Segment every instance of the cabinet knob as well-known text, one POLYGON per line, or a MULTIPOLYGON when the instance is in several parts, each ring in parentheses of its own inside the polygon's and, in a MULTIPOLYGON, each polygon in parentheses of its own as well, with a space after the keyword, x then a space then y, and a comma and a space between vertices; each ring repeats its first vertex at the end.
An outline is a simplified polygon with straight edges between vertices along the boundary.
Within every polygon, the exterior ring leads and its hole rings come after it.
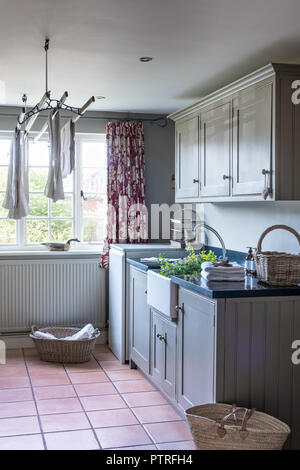
POLYGON ((263 169, 262 172, 263 175, 267 175, 271 173, 269 170, 263 169))
POLYGON ((146 295, 148 291, 147 292, 147 288, 144 292, 146 295))
POLYGON ((177 305, 175 308, 176 312, 183 310, 182 309, 182 307, 177 305))
POLYGON ((199 179, 193 179, 193 183, 199 183, 199 179))
POLYGON ((157 333, 157 335, 156 335, 159 340, 162 341, 166 342, 166 340, 165 336, 161 335, 162 334, 157 333))
POLYGON ((223 178, 223 180, 230 179, 230 176, 229 175, 225 175, 224 173, 223 178))

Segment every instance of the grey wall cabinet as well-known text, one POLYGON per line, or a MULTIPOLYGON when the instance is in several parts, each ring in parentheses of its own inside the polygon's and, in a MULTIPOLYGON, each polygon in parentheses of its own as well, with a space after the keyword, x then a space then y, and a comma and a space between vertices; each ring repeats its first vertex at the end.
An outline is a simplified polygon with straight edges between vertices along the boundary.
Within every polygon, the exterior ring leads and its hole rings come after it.
POLYGON ((197 115, 183 120, 176 125, 176 142, 175 149, 176 153, 175 158, 176 184, 176 193, 178 197, 182 199, 191 198, 198 198, 199 194, 199 119, 197 115))
POLYGON ((199 404, 210 403, 215 401, 215 325, 216 303, 185 289, 179 288, 179 309, 177 338, 178 346, 177 400, 180 406, 184 409, 199 404))
POLYGON ((130 357, 140 369, 149 374, 150 370, 150 309, 147 303, 147 273, 130 266, 129 281, 129 317, 130 339, 130 357))
POLYGON ((152 309, 151 310, 152 321, 151 336, 151 373, 153 380, 171 399, 175 399, 176 366, 176 332, 177 334, 176 324, 172 322, 159 313, 152 309))
POLYGON ((267 200, 300 200, 300 187, 298 183, 300 168, 300 139, 298 130, 300 125, 300 106, 292 102, 293 81, 300 80, 300 65, 278 64, 271 64, 207 96, 194 105, 172 114, 168 116, 175 121, 176 139, 176 202, 219 202, 242 201, 264 201, 263 193, 267 192, 267 200))

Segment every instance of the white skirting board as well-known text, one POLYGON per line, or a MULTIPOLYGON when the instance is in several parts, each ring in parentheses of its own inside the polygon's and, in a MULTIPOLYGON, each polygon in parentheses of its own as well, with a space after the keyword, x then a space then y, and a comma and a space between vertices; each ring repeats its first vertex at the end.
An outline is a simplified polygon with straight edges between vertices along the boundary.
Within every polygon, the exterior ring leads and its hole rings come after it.
MULTIPOLYGON (((28 334, 24 333, 25 334, 16 334, 4 335, 0 335, 0 341, 4 341, 7 350, 12 349, 29 348, 33 348, 34 346, 33 342, 29 336, 29 332, 28 334)), ((107 344, 108 340, 108 330, 106 329, 101 329, 101 333, 98 339, 97 340, 97 344, 107 344)))

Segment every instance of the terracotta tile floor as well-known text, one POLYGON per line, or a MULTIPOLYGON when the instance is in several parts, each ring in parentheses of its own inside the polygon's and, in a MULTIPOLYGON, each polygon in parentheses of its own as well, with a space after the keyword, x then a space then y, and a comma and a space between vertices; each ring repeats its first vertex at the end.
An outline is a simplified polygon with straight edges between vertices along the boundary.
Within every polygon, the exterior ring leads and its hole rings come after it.
POLYGON ((39 450, 43 449, 54 450, 92 450, 96 449, 141 450, 193 450, 194 446, 188 426, 175 409, 169 404, 158 390, 138 371, 129 369, 129 365, 121 365, 106 345, 97 345, 92 360, 87 364, 65 365, 44 363, 39 360, 34 349, 7 350, 7 365, 0 365, 0 450, 39 450))

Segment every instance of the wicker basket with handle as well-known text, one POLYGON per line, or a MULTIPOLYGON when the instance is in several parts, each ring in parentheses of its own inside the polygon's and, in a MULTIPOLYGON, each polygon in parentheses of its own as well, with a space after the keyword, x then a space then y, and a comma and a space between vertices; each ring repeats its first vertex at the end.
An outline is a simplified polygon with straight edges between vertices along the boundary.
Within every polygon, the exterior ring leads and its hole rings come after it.
POLYGON ((271 416, 253 409, 241 408, 231 405, 219 403, 215 404, 206 404, 193 407, 186 410, 186 414, 195 444, 199 450, 281 450, 290 433, 290 429, 288 425, 271 416))
MULTIPOLYGON (((43 361, 49 362, 70 363, 80 363, 87 362, 90 360, 96 341, 100 334, 99 330, 95 329, 92 337, 80 340, 47 339, 35 337, 34 333, 39 329, 35 326, 33 326, 30 336, 33 340, 40 358, 43 361)), ((49 327, 38 330, 39 331, 52 334, 57 338, 64 338, 73 335, 79 331, 79 328, 58 327, 49 327)))
POLYGON ((262 281, 270 285, 279 286, 292 286, 300 283, 300 255, 291 254, 283 252, 269 251, 262 251, 262 242, 266 235, 270 232, 277 229, 283 229, 288 231, 295 235, 300 245, 300 236, 298 232, 289 226, 283 225, 274 225, 265 230, 260 237, 258 243, 256 257, 256 263, 257 277, 262 281))

